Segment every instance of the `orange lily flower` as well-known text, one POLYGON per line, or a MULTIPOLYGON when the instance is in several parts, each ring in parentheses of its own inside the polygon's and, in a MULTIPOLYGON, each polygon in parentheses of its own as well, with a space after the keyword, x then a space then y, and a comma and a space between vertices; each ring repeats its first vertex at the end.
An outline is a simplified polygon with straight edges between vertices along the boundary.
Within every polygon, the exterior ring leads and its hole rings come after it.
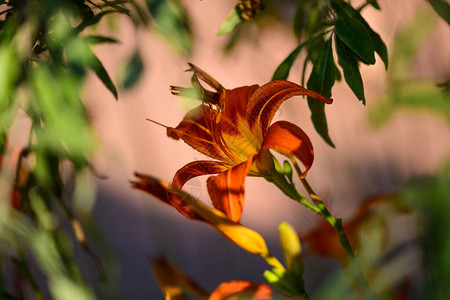
POLYGON ((188 194, 165 182, 144 174, 134 173, 138 180, 130 182, 133 187, 146 192, 156 197, 163 202, 178 210, 183 215, 188 219, 202 221, 212 226, 226 237, 246 251, 250 253, 260 255, 270 265, 275 268, 284 268, 281 264, 269 251, 265 241, 261 235, 255 231, 248 228, 232 220, 219 210, 208 207, 199 200, 188 194))
POLYGON ((264 284, 258 284, 247 281, 232 281, 230 282, 225 282, 219 285, 213 293, 209 296, 208 300, 229 300, 248 299, 269 300, 273 299, 271 295, 272 295, 272 291, 268 285, 264 284))
POLYGON ((165 295, 165 299, 170 300, 184 300, 189 299, 186 292, 188 291, 200 299, 215 300, 226 300, 248 299, 271 300, 272 291, 269 285, 253 283, 249 281, 234 281, 222 283, 210 294, 201 286, 198 283, 178 269, 175 265, 164 256, 161 256, 151 260, 153 272, 158 283, 165 295))
MULTIPOLYGON (((193 81, 203 100, 202 104, 188 112, 179 125, 175 128, 167 127, 167 136, 177 139, 181 139, 193 148, 217 161, 195 161, 186 165, 175 173, 172 184, 180 190, 186 182, 196 176, 218 174, 207 179, 207 187, 214 207, 222 211, 234 221, 239 221, 242 213, 244 198, 244 185, 246 176, 253 176, 272 177, 275 171, 270 148, 284 155, 293 156, 300 160, 306 168, 302 174, 303 178, 312 165, 314 157, 312 143, 304 131, 292 123, 285 121, 280 121, 270 124, 277 110, 284 101, 294 96, 307 96, 329 104, 333 101, 292 82, 283 80, 273 81, 262 86, 256 85, 240 87, 230 90, 226 89, 208 74, 191 64, 190 70, 194 72, 193 81), (199 83, 199 79, 209 85, 215 92, 204 89, 199 83)), ((192 89, 176 87, 172 87, 172 94, 186 96, 192 89)))

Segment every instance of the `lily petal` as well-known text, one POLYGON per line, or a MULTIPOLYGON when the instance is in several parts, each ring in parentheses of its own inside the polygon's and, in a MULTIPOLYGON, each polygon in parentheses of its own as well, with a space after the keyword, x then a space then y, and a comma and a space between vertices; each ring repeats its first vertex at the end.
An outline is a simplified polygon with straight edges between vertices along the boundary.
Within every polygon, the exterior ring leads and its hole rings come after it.
POLYGON ((255 91, 249 100, 246 112, 247 118, 252 128, 255 126, 260 126, 263 135, 266 133, 267 129, 280 105, 286 100, 294 96, 299 96, 301 95, 310 97, 321 101, 328 104, 332 103, 332 99, 324 97, 319 94, 309 90, 295 83, 283 80, 276 80, 265 84, 255 91))
POLYGON ((184 291, 185 288, 201 299, 208 297, 208 292, 196 282, 178 269, 175 265, 164 256, 160 256, 151 260, 152 269, 159 286, 160 286, 165 295, 165 299, 176 300, 185 300, 189 299, 187 295, 184 291))
POLYGON ((228 164, 216 161, 195 161, 186 165, 177 171, 173 179, 172 184, 175 188, 177 188, 181 190, 185 183, 191 179, 200 176, 204 175, 217 174, 225 171, 230 168, 230 165, 228 164))
POLYGON ((302 129, 292 123, 285 121, 280 121, 271 125, 264 139, 261 149, 261 151, 268 149, 272 149, 284 155, 288 156, 293 155, 302 162, 306 169, 301 175, 303 179, 312 165, 314 158, 313 146, 309 138, 302 129))
POLYGON ((253 162, 253 154, 248 160, 216 176, 209 177, 207 181, 207 186, 209 194, 212 200, 213 206, 223 212, 232 220, 236 222, 240 220, 242 213, 244 201, 244 192, 245 178, 249 172, 253 162))
POLYGON ((168 136, 177 140, 181 138, 185 142, 190 146, 196 150, 212 158, 223 161, 230 161, 216 142, 215 144, 210 128, 210 120, 215 118, 215 114, 212 112, 211 108, 205 105, 201 105, 189 111, 184 118, 176 128, 168 127, 167 132, 168 136))
POLYGON ((216 289, 210 296, 207 300, 242 299, 251 299, 268 300, 272 299, 272 291, 268 285, 264 284, 258 284, 247 281, 232 281, 230 282, 225 282, 220 284, 216 289))
POLYGON ((246 86, 237 88, 230 90, 224 90, 221 94, 219 101, 219 105, 221 108, 222 113, 219 124, 221 132, 229 134, 239 134, 239 131, 237 127, 237 118, 239 117, 245 121, 246 115, 246 110, 247 104, 251 96, 259 87, 258 85, 253 85, 251 86, 246 86))
POLYGON ((194 197, 170 185, 166 182, 157 179, 148 175, 135 173, 139 181, 131 181, 133 187, 144 191, 156 197, 163 202, 173 207, 186 217, 192 220, 197 220, 202 221, 212 226, 237 245, 250 253, 260 255, 274 268, 283 268, 279 261, 271 255, 264 240, 260 234, 238 223, 233 221, 220 211, 216 209, 210 208, 194 197), (179 198, 183 205, 179 206, 174 206, 169 195, 171 195, 179 198))
POLYGON ((161 201, 173 207, 180 213, 187 218, 193 220, 203 220, 201 216, 197 213, 193 206, 195 204, 188 200, 178 196, 176 193, 172 193, 170 189, 168 184, 153 177, 143 174, 135 172, 134 176, 135 175, 138 179, 138 181, 131 181, 132 188, 136 188, 146 192, 154 196, 161 201))

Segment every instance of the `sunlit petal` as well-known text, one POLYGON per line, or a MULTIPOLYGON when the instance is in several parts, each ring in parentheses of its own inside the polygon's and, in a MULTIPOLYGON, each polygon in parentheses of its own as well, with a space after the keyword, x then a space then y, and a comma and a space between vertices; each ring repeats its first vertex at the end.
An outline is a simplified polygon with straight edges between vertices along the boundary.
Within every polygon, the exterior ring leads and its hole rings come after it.
POLYGON ((144 191, 156 197, 163 202, 173 207, 186 217, 192 220, 197 220, 205 222, 217 229, 221 233, 237 245, 250 253, 260 255, 273 267, 282 267, 278 260, 271 255, 262 236, 255 231, 248 228, 238 223, 233 221, 220 211, 216 209, 210 208, 194 197, 182 191, 163 181, 147 175, 136 173, 135 174, 139 181, 131 181, 133 187, 144 191), (183 205, 174 205, 170 198, 177 197, 183 205))
POLYGON ((238 222, 241 217, 244 201, 244 192, 245 178, 249 172, 253 161, 253 155, 247 161, 235 166, 232 168, 218 175, 208 178, 207 183, 208 191, 212 200, 214 207, 225 213, 231 220, 238 222))
POLYGON ((185 117, 176 128, 167 128, 167 134, 168 136, 175 139, 180 139, 180 138, 193 148, 198 151, 210 157, 223 161, 229 161, 229 160, 218 144, 214 142, 213 136, 211 131, 210 124, 211 120, 214 120, 215 115, 207 105, 201 105, 187 112, 185 117))
MULTIPOLYGON (((295 83, 283 80, 277 80, 265 84, 255 91, 249 100, 246 111, 247 118, 252 128, 256 126, 259 127, 264 135, 276 112, 281 104, 286 100, 294 96, 307 96, 321 101, 325 103, 332 103, 332 99, 324 97, 317 93, 306 89, 295 83)), ((254 131, 258 131, 256 127, 254 131)))
POLYGON ((287 121, 280 121, 271 125, 264 139, 261 150, 272 149, 284 155, 290 156, 293 155, 302 162, 306 169, 302 174, 303 178, 312 165, 314 158, 313 146, 309 138, 303 130, 297 126, 287 121))
POLYGON ((186 182, 195 177, 204 175, 217 174, 222 172, 230 168, 230 165, 225 163, 214 161, 195 161, 186 165, 177 171, 173 179, 172 184, 175 188, 182 189, 182 188, 186 182))
POLYGON ((173 263, 163 256, 159 256, 151 261, 152 267, 153 272, 158 283, 165 295, 165 299, 169 300, 185 300, 189 299, 185 293, 184 288, 188 290, 192 293, 200 298, 205 298, 208 296, 208 292, 204 289, 192 279, 178 269, 173 263))
POLYGON ((269 286, 265 284, 258 284, 247 281, 232 281, 230 282, 225 282, 219 285, 216 289, 210 296, 207 300, 225 300, 250 299, 267 300, 271 299, 272 292, 269 286))
POLYGON ((191 199, 181 197, 176 193, 171 191, 168 184, 155 178, 148 175, 143 174, 139 173, 135 173, 135 176, 139 179, 136 181, 131 181, 132 187, 139 189, 150 194, 154 196, 161 201, 173 207, 184 216, 189 219, 194 220, 202 220, 201 216, 198 215, 193 206, 191 199))
POLYGON ((252 94, 258 89, 259 85, 254 85, 250 86, 246 86, 237 88, 230 90, 224 90, 221 94, 219 101, 219 105, 221 109, 221 113, 219 123, 220 128, 219 128, 221 132, 229 134, 239 134, 239 131, 237 119, 239 118, 245 121, 246 115, 246 110, 247 104, 252 94))

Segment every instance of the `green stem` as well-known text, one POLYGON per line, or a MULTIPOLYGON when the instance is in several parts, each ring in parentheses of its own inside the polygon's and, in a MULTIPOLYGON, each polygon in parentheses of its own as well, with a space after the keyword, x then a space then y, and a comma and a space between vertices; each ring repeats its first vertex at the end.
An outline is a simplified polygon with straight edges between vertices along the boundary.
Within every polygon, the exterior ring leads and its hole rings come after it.
POLYGON ((269 177, 274 184, 284 192, 287 196, 305 206, 313 211, 321 216, 321 212, 320 208, 319 208, 307 201, 307 199, 296 190, 294 186, 287 181, 285 177, 277 172, 272 172, 269 177))
MULTIPOLYGON (((376 298, 375 294, 371 291, 369 286, 366 280, 362 270, 357 262, 356 257, 345 232, 342 225, 342 220, 339 218, 337 219, 331 215, 331 214, 320 197, 316 194, 306 179, 300 176, 302 173, 300 168, 294 157, 289 157, 306 191, 318 210, 320 211, 319 214, 328 221, 328 222, 334 229, 338 235, 341 244, 349 256, 351 265, 351 269, 354 273, 352 277, 359 285, 365 293, 367 295, 372 299, 376 298)), ((313 211, 317 212, 316 210, 313 211)))

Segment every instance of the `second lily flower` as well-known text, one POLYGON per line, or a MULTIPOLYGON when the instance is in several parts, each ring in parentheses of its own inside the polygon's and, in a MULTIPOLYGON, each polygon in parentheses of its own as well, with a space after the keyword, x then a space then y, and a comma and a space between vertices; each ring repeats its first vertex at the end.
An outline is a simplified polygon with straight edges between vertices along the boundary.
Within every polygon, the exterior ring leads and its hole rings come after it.
POLYGON ((194 65, 190 65, 194 74, 192 79, 195 89, 172 87, 172 93, 176 95, 187 96, 193 91, 201 98, 202 104, 188 112, 176 128, 167 127, 167 135, 175 139, 182 139, 193 148, 216 160, 212 161, 204 160, 191 162, 182 168, 175 174, 172 185, 180 190, 187 181, 197 176, 219 174, 208 178, 207 187, 214 207, 222 211, 232 220, 238 222, 241 217, 244 200, 244 185, 246 176, 270 177, 276 172, 269 148, 284 155, 293 156, 300 160, 306 168, 301 176, 305 176, 313 163, 314 155, 311 141, 303 130, 294 124, 286 121, 279 121, 270 125, 275 113, 284 101, 294 96, 307 96, 329 104, 332 100, 289 81, 282 80, 272 81, 261 86, 256 85, 240 87, 230 90, 226 89, 209 75, 194 65), (199 79, 209 85, 214 91, 207 90, 202 87, 199 79))

